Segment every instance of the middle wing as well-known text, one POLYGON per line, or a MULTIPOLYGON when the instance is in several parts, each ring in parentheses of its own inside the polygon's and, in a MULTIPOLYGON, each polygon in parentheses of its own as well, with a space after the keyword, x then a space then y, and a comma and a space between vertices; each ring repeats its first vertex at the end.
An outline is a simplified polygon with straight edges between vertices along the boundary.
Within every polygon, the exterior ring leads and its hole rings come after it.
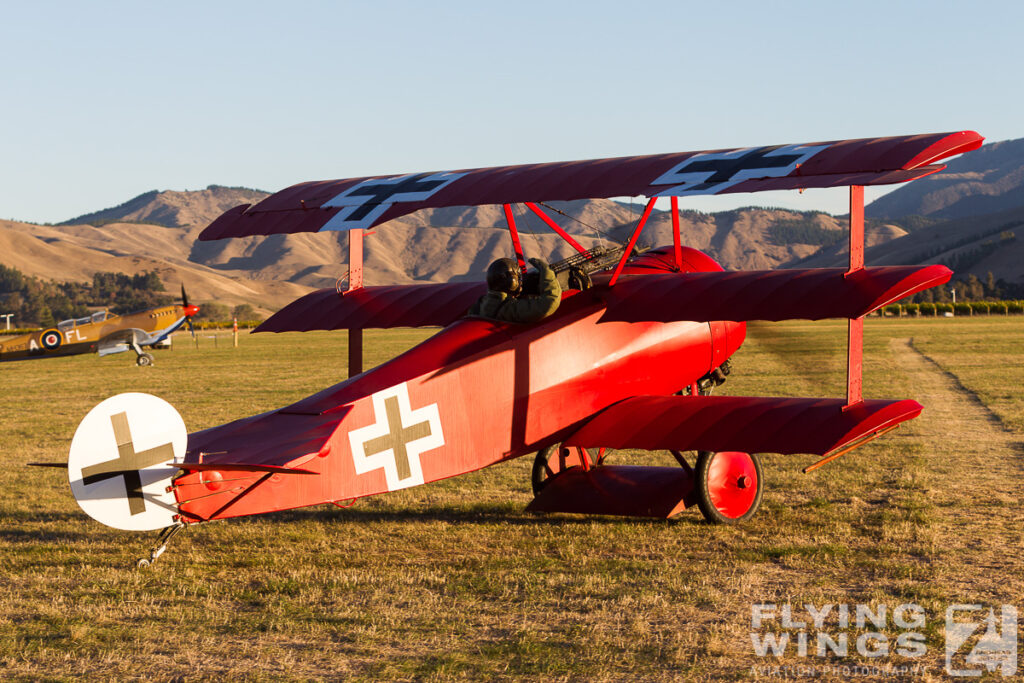
POLYGON ((859 318, 883 306, 928 288, 943 284, 951 278, 952 271, 942 265, 870 267, 849 273, 841 269, 804 269, 757 271, 733 271, 651 274, 627 277, 606 291, 608 309, 601 321, 646 321, 665 322, 681 320, 698 321, 728 320, 732 321, 845 318, 859 318))
POLYGON ((253 332, 272 332, 376 328, 445 326, 463 316, 469 308, 486 290, 486 285, 479 282, 458 282, 452 283, 363 287, 340 295, 334 288, 319 290, 297 299, 262 323, 253 332))
MULTIPOLYGON (((857 318, 887 304, 949 280, 952 271, 941 265, 919 266, 869 267, 848 275, 841 269, 663 273, 626 276, 614 286, 599 285, 595 290, 607 303, 607 311, 601 321, 692 321, 857 318)), ((255 332, 269 332, 406 327, 446 326, 463 316, 476 299, 486 291, 486 285, 476 282, 363 287, 341 295, 335 289, 322 289, 297 299, 257 327, 255 332)))

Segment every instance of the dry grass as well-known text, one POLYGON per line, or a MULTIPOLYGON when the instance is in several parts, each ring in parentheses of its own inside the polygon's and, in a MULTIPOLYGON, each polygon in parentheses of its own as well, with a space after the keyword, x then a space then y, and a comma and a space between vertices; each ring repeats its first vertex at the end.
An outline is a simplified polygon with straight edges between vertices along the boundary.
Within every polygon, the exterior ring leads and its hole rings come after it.
MULTIPOLYGON (((760 514, 743 527, 709 527, 692 511, 670 521, 528 515, 530 463, 524 459, 462 477, 361 502, 350 510, 324 507, 202 526, 179 536, 150 572, 129 569, 151 544, 152 535, 110 531, 79 512, 59 471, 21 467, 30 460, 63 460, 76 424, 92 405, 113 392, 147 391, 173 402, 193 430, 287 403, 344 377, 345 337, 327 334, 243 336, 239 350, 205 340, 197 352, 181 342, 149 369, 136 368, 128 357, 84 357, 0 365, 4 377, 0 555, 0 677, 18 680, 61 679, 424 680, 707 680, 752 678, 751 666, 836 664, 813 657, 756 658, 749 635, 752 603, 920 605, 927 611, 928 652, 922 659, 848 657, 839 664, 924 664, 923 679, 942 678, 942 618, 951 602, 1018 603, 1024 592, 1019 405, 1024 398, 1024 370, 1006 361, 1021 345, 1019 319, 868 321, 866 387, 870 397, 917 397, 927 408, 921 419, 809 476, 798 472, 812 458, 765 456, 768 487, 760 514)), ((842 395, 844 380, 844 325, 837 323, 751 326, 748 343, 737 356, 729 394, 842 395)), ((427 335, 421 331, 367 334, 368 362, 379 362, 427 335)))

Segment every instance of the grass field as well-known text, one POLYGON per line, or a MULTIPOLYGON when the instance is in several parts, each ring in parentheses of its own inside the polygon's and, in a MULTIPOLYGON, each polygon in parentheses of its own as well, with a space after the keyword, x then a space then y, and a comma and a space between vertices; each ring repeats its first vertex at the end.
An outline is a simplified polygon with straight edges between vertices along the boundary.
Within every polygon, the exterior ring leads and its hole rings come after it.
MULTIPOLYGON (((179 335, 173 351, 157 352, 154 368, 136 368, 130 354, 3 364, 0 444, 0 678, 15 680, 126 679, 151 680, 771 680, 778 673, 756 667, 815 667, 820 680, 844 679, 843 666, 877 667, 860 680, 949 680, 943 669, 944 610, 954 603, 1024 606, 1024 505, 1020 496, 1024 459, 1024 319, 995 317, 967 319, 870 319, 866 326, 865 395, 872 398, 916 398, 926 406, 921 418, 808 476, 799 472, 813 457, 764 455, 767 488, 760 514, 740 527, 710 527, 692 510, 668 522, 601 517, 535 516, 522 510, 531 499, 528 458, 439 483, 365 500, 346 510, 328 506, 188 528, 149 571, 131 569, 152 544, 154 534, 116 532, 86 518, 71 497, 63 471, 23 467, 29 461, 63 461, 77 423, 100 399, 129 390, 153 393, 175 404, 192 431, 286 404, 345 377, 344 334, 242 335, 240 349, 203 335, 198 351, 179 335), (849 655, 817 657, 813 640, 805 657, 792 645, 780 656, 757 657, 751 636, 801 632, 848 636, 849 655), (892 610, 907 602, 923 608, 921 657, 900 656, 892 610), (786 628, 778 612, 786 604, 807 621, 805 604, 837 606, 821 629, 786 628), (889 609, 884 627, 838 623, 838 604, 889 609), (752 608, 761 602, 778 605, 774 619, 752 629, 752 608), (853 643, 864 640, 879 657, 860 655, 853 643), (884 676, 885 668, 918 667, 907 674, 884 676)), ((760 395, 845 395, 845 323, 791 323, 751 326, 724 393, 760 395)), ((367 363, 377 364, 431 334, 423 331, 367 332, 367 363)), ((658 462, 665 456, 624 453, 618 461, 658 462)))

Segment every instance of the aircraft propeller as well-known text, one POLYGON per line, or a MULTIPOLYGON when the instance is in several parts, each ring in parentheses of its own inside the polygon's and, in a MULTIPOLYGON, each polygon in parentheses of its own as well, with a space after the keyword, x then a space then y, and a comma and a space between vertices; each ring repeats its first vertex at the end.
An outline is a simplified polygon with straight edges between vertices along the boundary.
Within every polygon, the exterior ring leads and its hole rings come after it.
POLYGON ((194 305, 189 304, 184 284, 182 282, 181 289, 181 294, 182 304, 185 314, 185 320, 194 341, 196 338, 196 334, 192 322, 191 317, 199 312, 199 307, 194 305))

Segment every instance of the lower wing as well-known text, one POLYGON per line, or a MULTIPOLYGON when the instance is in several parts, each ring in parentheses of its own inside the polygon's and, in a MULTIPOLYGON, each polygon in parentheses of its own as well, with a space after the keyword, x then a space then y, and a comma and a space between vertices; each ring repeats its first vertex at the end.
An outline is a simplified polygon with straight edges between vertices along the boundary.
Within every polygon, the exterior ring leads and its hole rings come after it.
POLYGON ((922 406, 914 400, 868 400, 849 406, 841 399, 711 396, 637 396, 613 405, 598 414, 565 441, 566 446, 648 449, 761 452, 789 454, 804 453, 824 455, 886 430, 920 414, 922 406))

